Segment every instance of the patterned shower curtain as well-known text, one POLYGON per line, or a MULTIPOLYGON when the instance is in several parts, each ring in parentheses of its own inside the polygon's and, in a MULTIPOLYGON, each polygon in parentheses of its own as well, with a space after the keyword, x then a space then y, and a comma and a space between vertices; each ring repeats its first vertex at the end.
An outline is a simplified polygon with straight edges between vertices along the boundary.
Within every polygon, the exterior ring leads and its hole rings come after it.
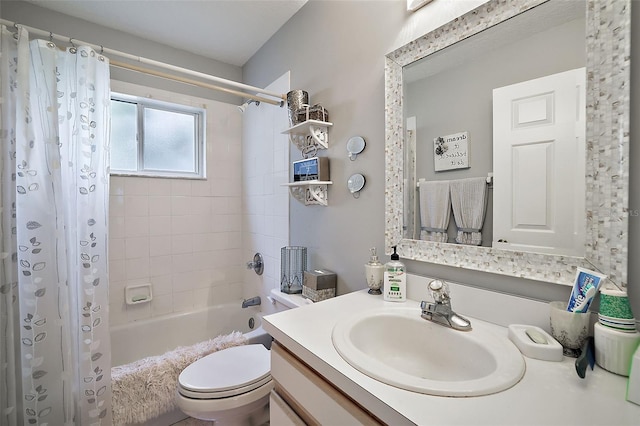
POLYGON ((0 424, 5 425, 107 425, 111 424, 110 345, 108 319, 108 283, 107 240, 109 164, 110 93, 108 60, 85 45, 62 50, 46 40, 29 40, 28 32, 19 25, 15 34, 3 26, 1 30, 0 73, 1 94, 0 151, 1 242, 0 265, 0 424))

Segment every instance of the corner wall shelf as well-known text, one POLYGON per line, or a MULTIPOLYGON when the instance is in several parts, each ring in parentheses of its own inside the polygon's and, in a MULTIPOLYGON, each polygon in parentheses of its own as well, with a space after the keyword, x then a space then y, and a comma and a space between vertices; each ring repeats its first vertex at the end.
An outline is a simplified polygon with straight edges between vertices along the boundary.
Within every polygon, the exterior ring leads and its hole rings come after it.
POLYGON ((316 180, 312 181, 304 181, 282 184, 282 186, 288 186, 291 194, 295 198, 306 205, 311 205, 315 204, 324 206, 328 206, 328 190, 327 192, 328 185, 332 185, 332 181, 319 181, 316 180))
POLYGON ((308 148, 309 145, 313 145, 318 149, 327 149, 329 142, 328 128, 332 126, 333 123, 315 120, 307 120, 283 131, 282 134, 288 134, 290 141, 298 147, 302 151, 308 148))

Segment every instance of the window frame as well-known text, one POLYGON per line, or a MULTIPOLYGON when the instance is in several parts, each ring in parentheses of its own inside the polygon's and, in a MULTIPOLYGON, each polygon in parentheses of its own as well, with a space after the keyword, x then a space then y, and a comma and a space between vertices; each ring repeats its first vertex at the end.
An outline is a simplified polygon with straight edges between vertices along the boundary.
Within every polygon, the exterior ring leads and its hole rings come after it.
POLYGON ((195 179, 206 179, 206 113, 206 109, 178 103, 170 102, 112 91, 110 101, 124 102, 136 105, 137 112, 136 117, 136 123, 137 129, 136 138, 137 170, 121 170, 110 167, 110 175, 117 176, 130 176, 149 177, 195 179), (147 107, 157 110, 192 115, 195 121, 194 138, 195 171, 191 172, 144 168, 144 114, 147 107))

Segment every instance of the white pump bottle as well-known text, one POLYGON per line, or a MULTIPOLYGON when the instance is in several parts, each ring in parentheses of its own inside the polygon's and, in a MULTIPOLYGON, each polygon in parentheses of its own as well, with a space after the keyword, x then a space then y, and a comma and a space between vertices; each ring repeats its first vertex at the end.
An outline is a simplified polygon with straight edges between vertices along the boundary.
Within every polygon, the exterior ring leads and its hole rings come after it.
POLYGON ((406 300, 406 274, 405 265, 399 261, 399 256, 396 250, 397 246, 393 246, 394 252, 391 256, 391 260, 385 264, 384 277, 384 301, 405 302, 406 300))

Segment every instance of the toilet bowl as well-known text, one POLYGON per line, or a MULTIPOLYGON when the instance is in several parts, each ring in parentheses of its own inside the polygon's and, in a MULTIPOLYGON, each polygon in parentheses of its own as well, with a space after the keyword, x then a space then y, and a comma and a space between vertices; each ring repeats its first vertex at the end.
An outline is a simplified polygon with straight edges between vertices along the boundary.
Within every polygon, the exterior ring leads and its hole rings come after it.
MULTIPOLYGON (((261 425, 269 422, 269 395, 274 386, 270 373, 270 351, 261 344, 250 344, 228 348, 208 355, 196 361, 183 370, 179 376, 176 402, 179 409, 187 415, 201 420, 214 421, 216 426, 231 425, 261 425)), ((274 291, 269 299, 273 302, 276 311, 286 310, 310 303, 299 295, 290 295, 278 294, 274 291)))
POLYGON ((273 385, 270 373, 270 352, 261 344, 252 344, 233 347, 212 353, 196 361, 183 370, 178 379, 177 405, 186 415, 203 420, 214 421, 218 424, 262 424, 268 422, 268 398, 273 385))

